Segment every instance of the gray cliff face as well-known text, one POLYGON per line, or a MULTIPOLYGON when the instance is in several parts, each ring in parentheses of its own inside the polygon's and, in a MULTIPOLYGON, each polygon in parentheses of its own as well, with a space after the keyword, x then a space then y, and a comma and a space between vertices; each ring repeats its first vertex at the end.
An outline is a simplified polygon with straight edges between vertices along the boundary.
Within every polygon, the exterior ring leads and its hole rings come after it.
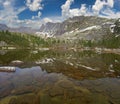
POLYGON ((50 22, 46 24, 41 26, 40 31, 41 32, 45 32, 46 34, 46 32, 50 34, 52 34, 56 36, 64 36, 69 37, 70 35, 70 38, 77 36, 78 39, 78 37, 80 38, 91 39, 95 38, 94 39, 98 38, 97 39, 100 37, 101 39, 102 35, 106 34, 106 33, 109 29, 111 24, 113 24, 114 20, 107 19, 93 16, 87 16, 89 17, 82 16, 78 16, 76 17, 70 18, 61 23, 50 23, 50 22), (84 30, 86 31, 81 31, 84 30), (67 34, 69 35, 66 35, 67 34))
POLYGON ((52 23, 48 22, 48 23, 44 25, 43 23, 42 27, 41 25, 40 32, 50 33, 48 34, 56 34, 58 30, 59 28, 60 30, 61 24, 59 23, 52 23))

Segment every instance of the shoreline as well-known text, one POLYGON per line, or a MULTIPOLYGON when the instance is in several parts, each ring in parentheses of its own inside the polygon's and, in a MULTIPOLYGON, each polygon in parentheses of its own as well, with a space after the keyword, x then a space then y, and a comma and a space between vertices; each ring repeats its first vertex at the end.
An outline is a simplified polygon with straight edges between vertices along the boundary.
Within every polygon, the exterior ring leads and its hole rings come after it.
POLYGON ((32 50, 45 51, 53 50, 56 51, 58 50, 63 51, 71 51, 72 50, 76 52, 79 51, 93 51, 97 53, 110 53, 119 54, 120 56, 120 48, 111 48, 113 49, 109 48, 103 48, 93 47, 95 48, 87 47, 80 48, 76 47, 78 48, 72 47, 68 48, 70 47, 48 47, 50 48, 46 47, 41 47, 29 48, 31 47, 23 48, 17 48, 13 47, 15 48, 0 48, 0 50, 3 50, 1 51, 6 50, 32 50))

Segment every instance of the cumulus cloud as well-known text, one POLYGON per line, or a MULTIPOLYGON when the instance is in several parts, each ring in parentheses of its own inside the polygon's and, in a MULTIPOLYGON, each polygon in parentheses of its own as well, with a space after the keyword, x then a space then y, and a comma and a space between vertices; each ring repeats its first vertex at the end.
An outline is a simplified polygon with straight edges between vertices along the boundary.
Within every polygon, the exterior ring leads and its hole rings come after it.
POLYGON ((53 21, 49 18, 40 19, 42 18, 40 18, 42 14, 40 10, 42 9, 42 5, 41 4, 42 0, 27 0, 27 7, 26 5, 22 7, 18 7, 16 8, 15 6, 16 0, 0 0, 0 7, 3 7, 1 8, 0 9, 0 23, 5 24, 10 27, 14 27, 14 28, 23 26, 26 27, 30 27, 39 29, 41 25, 48 22, 52 22, 53 21), (32 12, 36 12, 37 10, 37 15, 32 16, 32 17, 33 18, 29 19, 20 20, 18 15, 22 12, 27 9, 28 7, 32 12))
POLYGON ((42 24, 41 25, 41 21, 35 20, 25 19, 27 20, 22 20, 22 22, 20 26, 28 27, 32 27, 34 29, 39 29, 42 24))
POLYGON ((86 5, 84 4, 81 5, 81 8, 70 9, 70 7, 74 1, 75 0, 68 0, 65 2, 66 3, 61 6, 62 12, 62 16, 63 18, 67 18, 75 16, 83 15, 86 14, 87 10, 86 5))
POLYGON ((41 23, 40 18, 42 14, 42 13, 39 11, 43 9, 42 0, 26 0, 26 5, 29 9, 29 10, 33 12, 38 11, 38 14, 36 16, 32 16, 32 20, 28 19, 30 20, 26 20, 24 24, 23 24, 24 26, 26 22, 27 25, 29 25, 35 28, 35 27, 38 28, 39 28, 39 27, 41 23))
POLYGON ((26 6, 32 11, 37 11, 43 9, 43 7, 41 3, 42 3, 42 0, 26 0, 26 6))
POLYGON ((98 15, 102 9, 104 5, 105 7, 106 3, 105 0, 104 1, 98 0, 96 0, 95 4, 92 6, 92 9, 95 15, 96 13, 98 15))
POLYGON ((53 22, 52 19, 46 17, 46 18, 43 19, 43 23, 53 22))
POLYGON ((95 4, 92 6, 92 9, 95 15, 96 13, 97 15, 103 10, 106 5, 107 7, 108 8, 113 8, 114 4, 114 1, 112 0, 106 0, 108 1, 104 0, 102 1, 100 0, 96 0, 95 4))
POLYGON ((0 14, 1 22, 8 25, 9 26, 13 26, 15 23, 17 19, 18 21, 18 14, 25 10, 26 8, 25 7, 17 8, 18 9, 14 8, 15 0, 10 0, 12 1, 8 0, 3 0, 5 1, 0 2, 0 4, 2 8, 0 11, 0 14))
POLYGON ((35 19, 40 19, 40 18, 42 14, 40 11, 39 11, 37 15, 38 16, 32 16, 33 21, 35 19))
POLYGON ((107 0, 108 7, 109 6, 112 8, 114 5, 114 0, 107 0))
POLYGON ((4 7, 9 6, 11 4, 10 1, 6 1, 3 3, 4 7))
POLYGON ((70 13, 69 10, 70 12, 70 8, 71 4, 75 1, 73 0, 68 0, 65 2, 66 3, 61 6, 62 10, 62 16, 66 18, 69 17, 70 13))
MULTIPOLYGON (((94 13, 96 12, 97 9, 98 11, 97 10, 98 14, 97 12, 98 16, 104 17, 107 18, 119 18, 120 16, 120 12, 117 11, 116 13, 113 9, 114 5, 114 4, 117 0, 116 1, 112 0, 106 0, 108 1, 103 0, 105 1, 97 0, 96 0, 95 5, 94 4, 92 8, 94 13), (98 2, 99 2, 99 3, 98 4, 98 2), (95 7, 95 8, 94 9, 94 7, 95 7), (95 9, 96 7, 96 10, 95 9)), ((120 2, 119 0, 118 3, 120 2)))
POLYGON ((94 5, 88 7, 87 8, 85 4, 82 4, 80 8, 72 8, 72 9, 70 8, 72 4, 74 1, 75 0, 68 0, 61 6, 62 12, 62 18, 65 19, 70 18, 68 17, 80 16, 82 15, 87 16, 91 16, 95 15, 109 18, 116 18, 120 17, 120 12, 114 12, 113 9, 115 1, 113 0, 96 0, 94 4, 94 5), (103 14, 105 15, 102 15, 103 14))
POLYGON ((120 12, 115 12, 110 9, 111 8, 106 8, 103 12, 102 10, 102 14, 105 14, 103 15, 98 15, 105 18, 120 18, 120 12))
POLYGON ((87 9, 85 4, 83 4, 82 3, 81 8, 71 9, 69 11, 69 16, 68 17, 80 16, 81 15, 89 15, 87 13, 87 9))
POLYGON ((34 28, 40 28, 41 24, 40 17, 41 17, 41 13, 39 10, 37 16, 33 16, 34 18, 33 20, 31 19, 20 20, 18 16, 20 13, 27 9, 27 7, 25 6, 21 7, 17 7, 17 8, 14 6, 16 2, 16 0, 10 0, 12 1, 8 0, 1 0, 0 3, 0 7, 2 7, 0 10, 0 23, 5 24, 10 27, 18 27, 23 26, 30 27, 32 26, 34 28))
POLYGON ((75 8, 71 9, 70 7, 74 1, 75 0, 68 0, 65 2, 66 3, 61 6, 62 12, 62 17, 65 19, 71 17, 83 15, 88 15, 89 14, 87 10, 88 8, 87 9, 86 4, 82 4, 80 8, 75 8))
POLYGON ((80 14, 82 15, 86 15, 87 11, 86 5, 84 4, 82 4, 80 10, 80 14))

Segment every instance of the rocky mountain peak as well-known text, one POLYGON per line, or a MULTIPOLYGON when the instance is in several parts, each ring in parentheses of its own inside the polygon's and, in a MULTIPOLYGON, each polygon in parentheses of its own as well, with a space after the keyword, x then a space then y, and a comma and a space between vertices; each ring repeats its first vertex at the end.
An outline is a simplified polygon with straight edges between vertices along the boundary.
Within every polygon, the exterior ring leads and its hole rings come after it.
POLYGON ((109 22, 113 22, 113 20, 102 18, 94 16, 75 16, 77 17, 70 18, 66 20, 61 23, 50 23, 50 22, 46 24, 41 26, 40 31, 41 32, 46 32, 44 33, 48 32, 46 33, 51 34, 56 36, 65 34, 66 32, 68 33, 72 31, 75 31, 76 29, 80 30, 93 26, 103 26, 103 24, 109 22))

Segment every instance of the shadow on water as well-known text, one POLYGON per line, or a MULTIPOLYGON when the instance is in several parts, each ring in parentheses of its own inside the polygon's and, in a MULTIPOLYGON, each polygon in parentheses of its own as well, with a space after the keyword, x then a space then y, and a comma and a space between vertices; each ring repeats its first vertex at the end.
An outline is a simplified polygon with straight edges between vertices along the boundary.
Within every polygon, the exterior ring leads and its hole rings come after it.
POLYGON ((76 52, 72 51, 48 51, 28 50, 16 50, 12 51, 0 51, 0 66, 12 66, 16 67, 16 72, 12 73, 4 72, 0 72, 0 104, 120 104, 120 86, 120 55, 109 53, 103 53, 99 54, 91 51, 80 51, 76 52))

